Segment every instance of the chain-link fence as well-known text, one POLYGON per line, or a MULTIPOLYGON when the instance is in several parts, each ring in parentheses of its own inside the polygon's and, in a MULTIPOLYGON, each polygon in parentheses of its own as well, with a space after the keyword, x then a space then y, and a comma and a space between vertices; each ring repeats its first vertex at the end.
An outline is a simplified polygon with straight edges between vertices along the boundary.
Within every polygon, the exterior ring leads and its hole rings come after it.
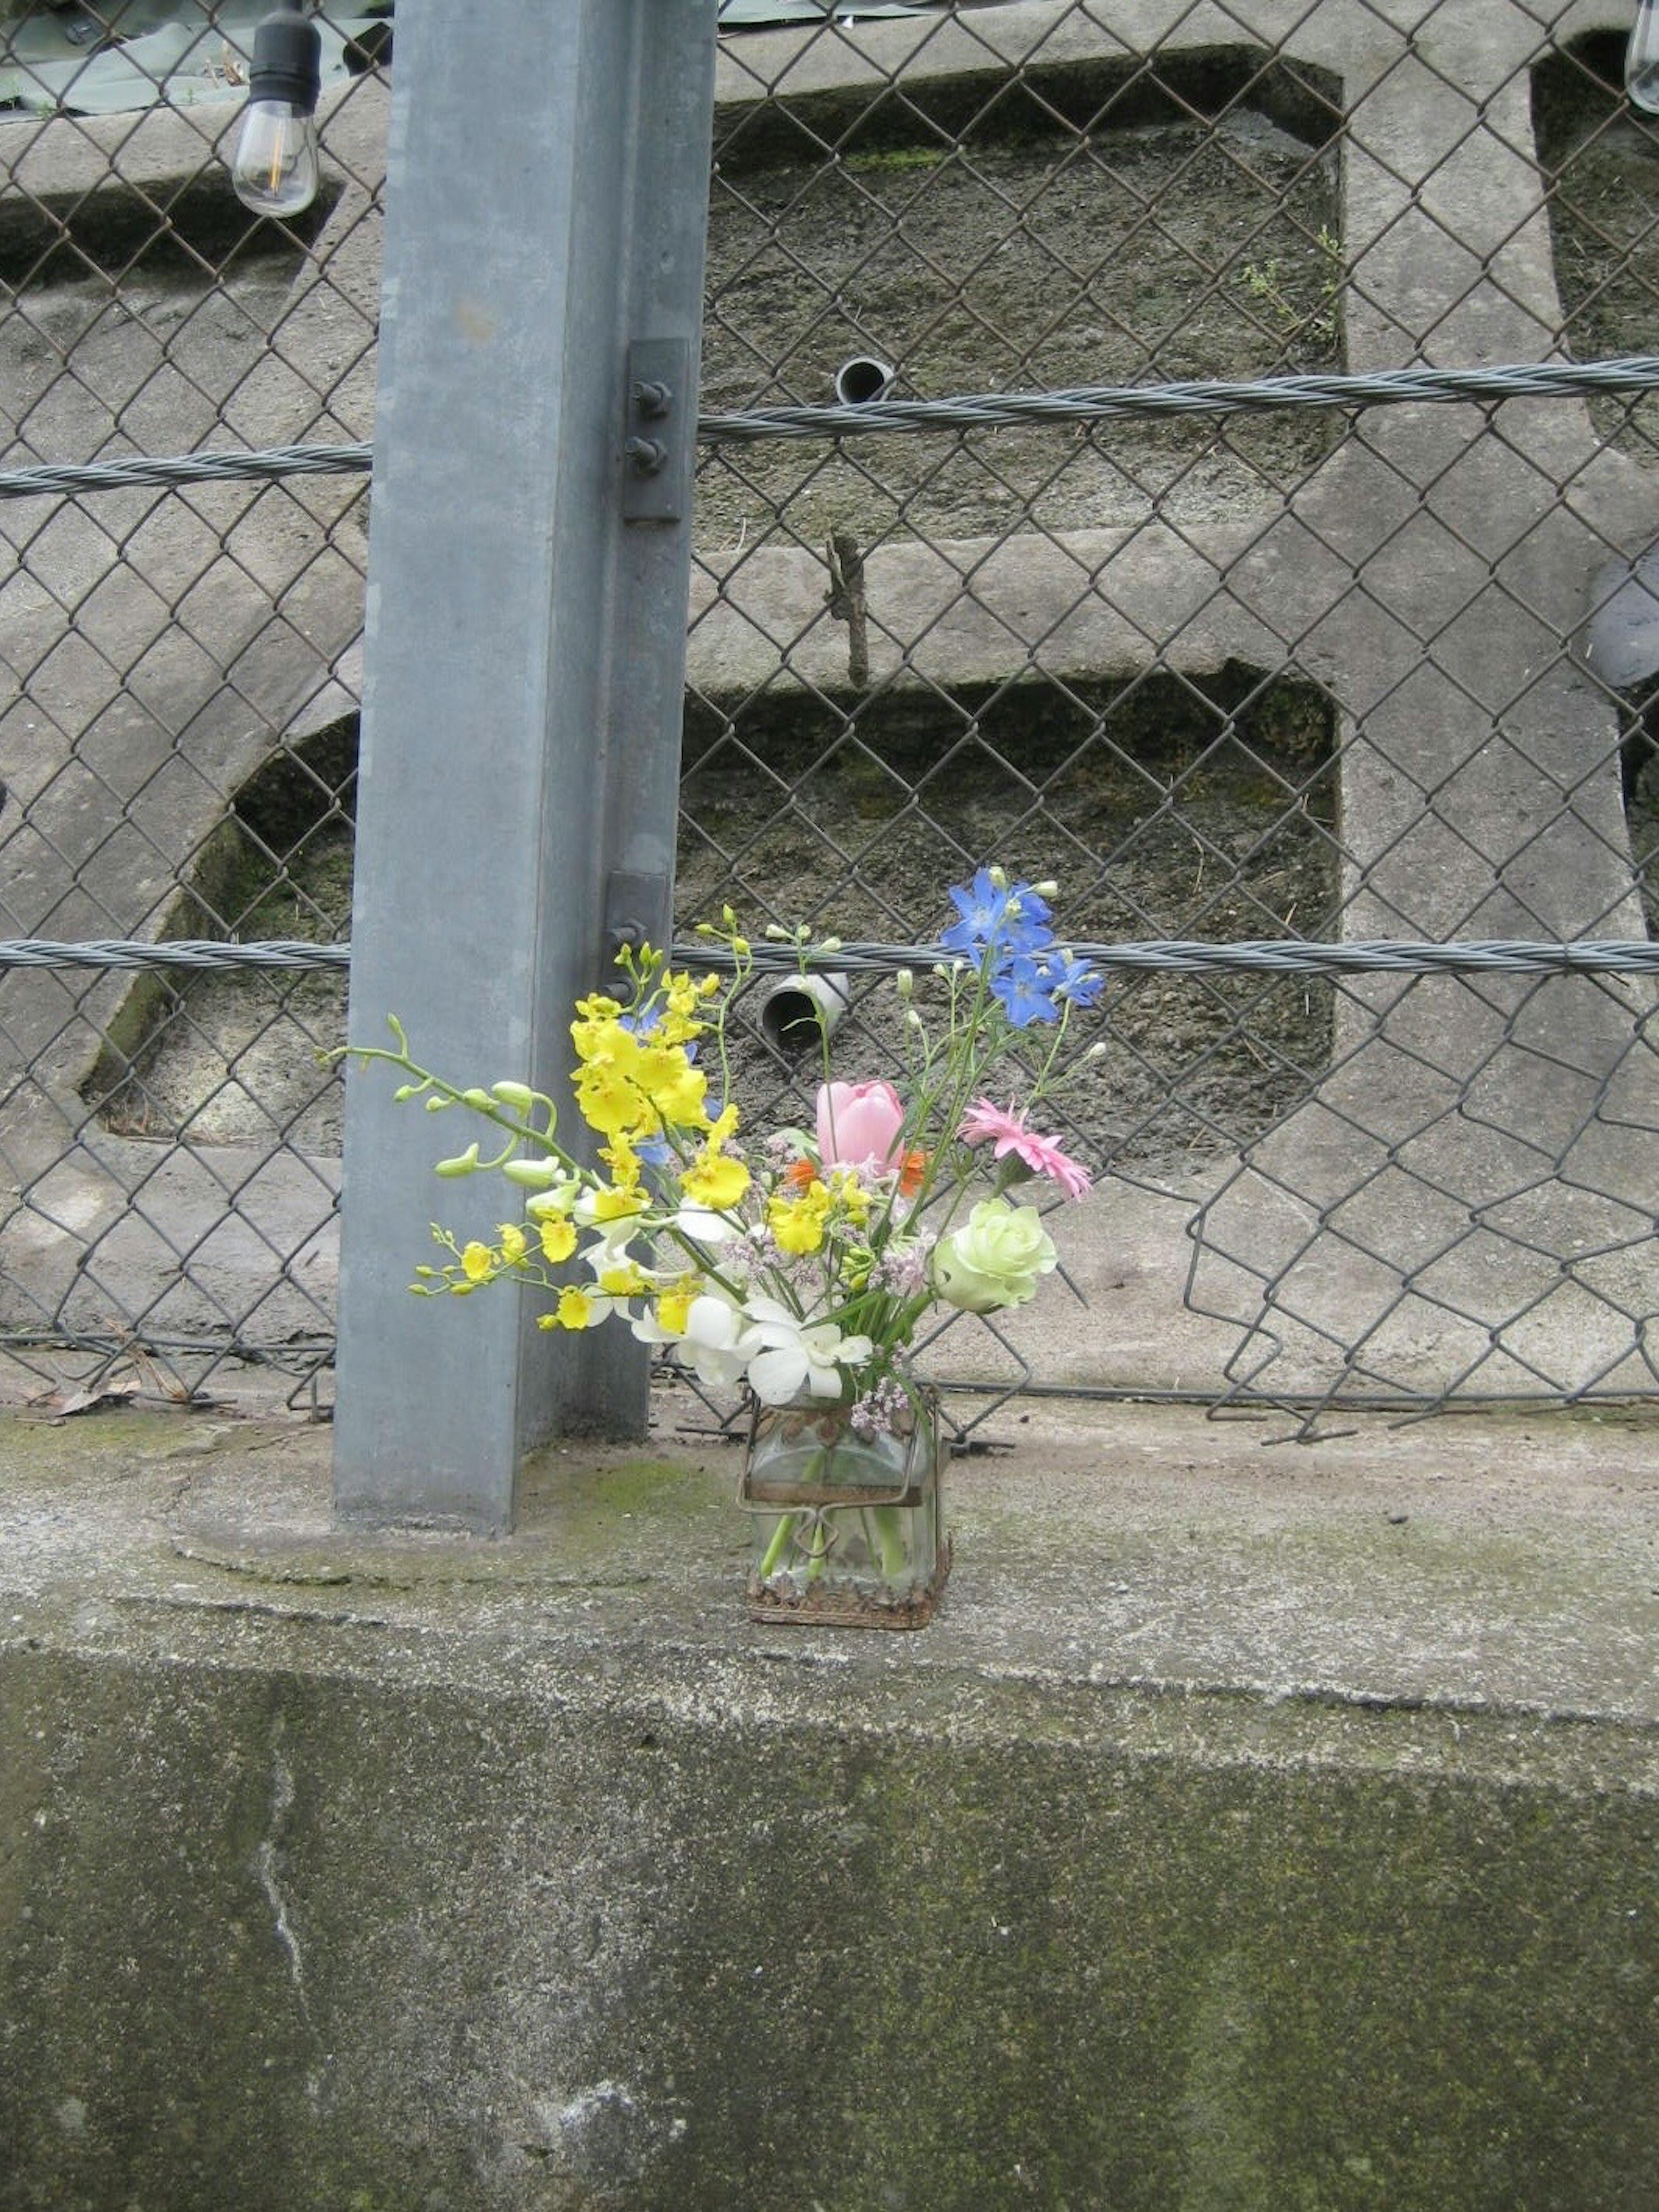
MULTIPOLYGON (((356 653, 367 555, 362 479, 294 477, 8 499, 0 512, 10 561, 0 598, 0 653, 9 696, 0 730, 0 890, 8 936, 74 940, 342 935, 348 906, 356 653)), ((368 48, 331 35, 324 118, 327 187, 302 227, 256 222, 233 197, 226 168, 257 10, 208 10, 101 3, 85 9, 15 10, 0 86, 16 110, 0 122, 1 362, 8 469, 370 435, 386 95, 368 48)), ((311 1052, 337 1013, 321 978, 221 971, 191 990, 156 970, 11 970, 0 982, 5 1342, 25 1388, 190 1389, 235 1352, 302 1375, 326 1354, 332 1323, 329 1225, 337 1177, 311 1052)))
MULTIPOLYGON (((1659 1139, 1647 917, 1659 892, 1659 785, 1645 714, 1659 679, 1655 426, 1659 128, 1624 98, 1620 14, 1504 6, 1105 5, 1105 0, 823 10, 740 0, 722 16, 678 889, 682 929, 717 908, 836 933, 853 948, 837 1066, 872 1073, 896 1048, 890 968, 939 927, 946 885, 982 860, 1061 882, 1066 933, 1111 951, 1106 1059, 1072 1095, 1070 1138, 1097 1172, 1096 1193, 1055 1224, 1082 1305, 1073 1325, 956 1327, 933 1353, 953 1383, 1330 1403, 1652 1395, 1659 1139)), ((0 723, 0 932, 14 941, 0 984, 0 1324, 12 1387, 71 1404, 133 1387, 225 1392, 262 1375, 313 1395, 331 1353, 339 1097, 314 1055, 342 1037, 366 493, 351 473, 39 489, 19 471, 219 447, 357 447, 370 437, 386 27, 339 10, 323 118, 330 187, 307 236, 247 222, 222 179, 239 17, 160 3, 143 15, 210 21, 160 105, 80 115, 67 63, 0 130, 9 575, 0 592, 0 659, 14 693, 0 723), (210 940, 170 963, 117 946, 210 940)), ((746 1099, 770 1109, 817 1074, 757 1025, 743 1065, 746 1099)), ((114 0, 73 10, 106 62, 147 71, 114 0)), ((35 10, 12 29, 11 77, 27 80, 35 10)))

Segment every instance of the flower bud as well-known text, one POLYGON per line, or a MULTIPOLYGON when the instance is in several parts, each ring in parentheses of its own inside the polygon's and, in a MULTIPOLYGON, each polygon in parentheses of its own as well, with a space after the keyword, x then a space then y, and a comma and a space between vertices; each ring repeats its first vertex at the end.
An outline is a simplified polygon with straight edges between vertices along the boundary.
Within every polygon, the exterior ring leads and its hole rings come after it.
POLYGON ((513 1159, 503 1163, 501 1171, 505 1178, 520 1187, 534 1189, 545 1189, 558 1182, 565 1173, 558 1162, 550 1159, 513 1159))
POLYGON ((461 1092, 461 1103, 476 1110, 487 1110, 494 1102, 489 1092, 478 1086, 473 1086, 461 1092))
POLYGON ((1054 879, 1044 879, 1030 886, 1034 892, 1039 896, 1046 900, 1054 900, 1059 894, 1059 884, 1054 879))
POLYGON ((479 1167, 479 1146, 474 1141, 464 1153, 437 1162, 433 1172, 441 1177, 453 1178, 467 1176, 479 1167))
POLYGON ((1006 891, 1008 887, 1008 878, 1006 872, 1000 865, 994 865, 988 871, 989 879, 994 887, 1000 891, 1006 891))
POLYGON ((907 967, 897 969, 894 980, 894 986, 896 994, 901 1000, 908 1002, 912 997, 914 988, 914 975, 912 970, 907 967))
POLYGON ((526 1083, 503 1079, 491 1085, 491 1096, 497 1101, 521 1113, 529 1112, 536 1095, 526 1083))
POLYGON ((843 941, 839 936, 830 935, 820 940, 818 949, 824 953, 833 953, 841 951, 843 941))

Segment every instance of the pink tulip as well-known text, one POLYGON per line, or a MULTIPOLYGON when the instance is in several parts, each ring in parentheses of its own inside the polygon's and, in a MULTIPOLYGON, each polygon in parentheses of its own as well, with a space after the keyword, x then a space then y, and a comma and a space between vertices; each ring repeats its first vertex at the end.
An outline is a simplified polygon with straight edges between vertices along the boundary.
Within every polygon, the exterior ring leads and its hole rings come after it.
POLYGON ((863 1168, 880 1173, 902 1164, 901 1138, 905 1110, 891 1083, 875 1080, 855 1084, 835 1082, 820 1086, 817 1096, 817 1133, 820 1167, 863 1168))

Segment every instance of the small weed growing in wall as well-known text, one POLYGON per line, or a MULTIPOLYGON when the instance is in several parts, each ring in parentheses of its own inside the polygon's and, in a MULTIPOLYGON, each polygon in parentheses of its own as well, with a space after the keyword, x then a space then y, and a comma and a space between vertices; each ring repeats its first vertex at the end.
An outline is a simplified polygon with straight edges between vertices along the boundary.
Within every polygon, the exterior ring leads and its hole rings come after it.
POLYGON ((1322 224, 1316 238, 1324 273, 1319 287, 1320 307, 1308 311, 1291 296, 1281 280, 1279 262, 1275 257, 1261 263, 1244 263, 1240 274, 1241 289, 1251 298, 1263 305, 1287 335, 1310 338, 1322 347, 1334 345, 1337 333, 1337 306, 1342 274, 1340 242, 1328 225, 1322 224))

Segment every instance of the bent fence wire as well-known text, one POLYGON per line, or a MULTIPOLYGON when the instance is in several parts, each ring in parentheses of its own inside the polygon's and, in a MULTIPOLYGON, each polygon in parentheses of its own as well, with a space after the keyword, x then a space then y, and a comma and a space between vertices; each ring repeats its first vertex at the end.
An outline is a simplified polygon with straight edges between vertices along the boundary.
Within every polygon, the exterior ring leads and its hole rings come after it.
MULTIPOLYGON (((678 927, 718 908, 840 936, 848 1006, 832 1043, 839 1072, 870 1074, 899 1049, 891 973, 925 961, 948 883, 982 860, 1062 882, 1066 932, 1110 970, 1104 1059, 1069 1096, 1067 1138, 1097 1170, 1091 1198, 1056 1218, 1078 1319, 954 1323, 930 1353, 969 1413, 1020 1386, 1299 1407, 1654 1396, 1659 1124, 1654 1030, 1659 793, 1648 714, 1659 682, 1659 236, 1650 192, 1659 130, 1623 100, 1618 15, 1431 5, 1407 33, 1382 11, 1264 0, 1158 12, 1102 0, 918 7, 890 20, 768 27, 746 0, 721 38, 679 862, 678 927)), ((342 1038, 387 59, 347 16, 323 121, 331 185, 307 236, 246 222, 214 150, 236 110, 202 97, 107 115, 10 41, 14 98, 39 118, 0 122, 0 368, 9 425, 0 466, 0 660, 12 692, 0 716, 0 1352, 5 1392, 64 1406, 135 1389, 325 1398, 331 1343, 339 1093, 316 1054, 342 1038)), ((740 1055, 745 1103, 799 1120, 812 1069, 755 1025, 740 1055)))

